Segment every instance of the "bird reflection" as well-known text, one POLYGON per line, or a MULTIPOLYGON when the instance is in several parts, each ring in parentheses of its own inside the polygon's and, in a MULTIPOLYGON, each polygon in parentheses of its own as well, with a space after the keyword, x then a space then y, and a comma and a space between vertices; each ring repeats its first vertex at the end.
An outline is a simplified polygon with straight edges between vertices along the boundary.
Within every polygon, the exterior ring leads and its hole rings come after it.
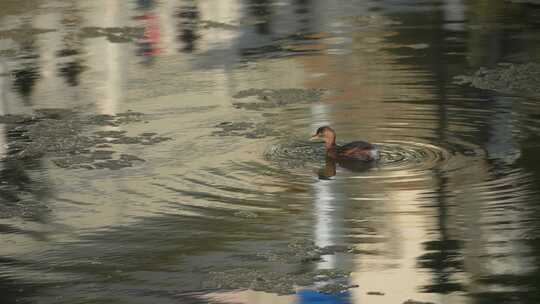
POLYGON ((325 165, 324 167, 319 169, 318 171, 318 175, 319 179, 325 180, 329 180, 332 177, 336 175, 336 160, 329 157, 326 157, 325 165))
POLYGON ((339 165, 339 167, 344 168, 350 171, 355 172, 364 172, 374 167, 376 162, 368 162, 360 161, 352 159, 343 159, 337 160, 330 157, 326 157, 325 166, 321 168, 317 171, 319 179, 324 180, 329 180, 337 174, 336 165, 339 165))

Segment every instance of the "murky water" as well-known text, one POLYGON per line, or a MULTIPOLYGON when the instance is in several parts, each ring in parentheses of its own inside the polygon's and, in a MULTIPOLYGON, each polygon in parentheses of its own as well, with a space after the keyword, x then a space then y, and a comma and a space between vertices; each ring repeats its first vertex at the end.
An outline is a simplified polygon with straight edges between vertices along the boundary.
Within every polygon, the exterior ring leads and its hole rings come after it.
POLYGON ((538 303, 540 299, 540 186, 540 97, 535 85, 519 86, 513 82, 528 80, 521 76, 495 77, 501 92, 479 89, 455 82, 455 76, 472 75, 481 68, 494 69, 501 63, 523 64, 540 61, 540 7, 538 1, 332 1, 196 0, 84 1, 3 0, 0 6, 0 303, 322 303, 403 303, 410 299, 430 303, 538 303), (367 140, 380 145, 382 160, 375 164, 326 162, 320 144, 306 141, 317 127, 327 124, 335 128, 340 142, 367 140))

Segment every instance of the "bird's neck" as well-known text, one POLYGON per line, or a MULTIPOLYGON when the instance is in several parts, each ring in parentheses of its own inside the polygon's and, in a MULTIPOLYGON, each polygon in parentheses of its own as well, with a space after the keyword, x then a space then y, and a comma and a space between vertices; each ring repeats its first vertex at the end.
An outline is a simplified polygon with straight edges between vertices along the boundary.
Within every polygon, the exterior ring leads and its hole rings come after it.
POLYGON ((336 159, 338 156, 338 152, 337 145, 334 143, 330 143, 332 144, 326 144, 326 156, 332 159, 336 159))

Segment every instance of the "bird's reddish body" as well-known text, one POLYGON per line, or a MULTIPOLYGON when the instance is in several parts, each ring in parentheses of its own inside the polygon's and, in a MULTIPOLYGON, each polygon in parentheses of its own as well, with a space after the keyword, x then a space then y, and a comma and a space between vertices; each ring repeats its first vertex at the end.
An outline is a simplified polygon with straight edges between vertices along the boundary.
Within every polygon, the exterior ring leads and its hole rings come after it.
POLYGON ((335 142, 336 136, 334 130, 327 126, 318 129, 316 133, 312 138, 317 138, 324 139, 327 156, 336 159, 353 159, 365 161, 373 161, 379 159, 379 152, 376 146, 367 142, 359 141, 352 142, 342 146, 338 146, 335 142))

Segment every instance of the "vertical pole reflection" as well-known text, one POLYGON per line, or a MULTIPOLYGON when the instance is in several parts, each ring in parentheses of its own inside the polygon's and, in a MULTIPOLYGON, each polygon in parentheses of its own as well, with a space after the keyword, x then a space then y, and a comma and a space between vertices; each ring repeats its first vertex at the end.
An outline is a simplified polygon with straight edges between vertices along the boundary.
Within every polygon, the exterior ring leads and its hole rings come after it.
POLYGON ((172 1, 166 1, 160 3, 156 8, 159 22, 159 26, 162 30, 161 31, 161 38, 159 48, 163 51, 165 55, 170 55, 174 54, 179 47, 176 41, 176 27, 175 23, 174 14, 175 3, 172 1))
MULTIPOLYGON (((39 55, 38 64, 40 68, 42 77, 40 81, 35 84, 36 97, 41 92, 45 90, 51 90, 55 92, 55 94, 64 94, 66 90, 62 80, 56 73, 58 61, 56 54, 58 53, 61 42, 61 31, 64 30, 60 22, 61 18, 61 14, 58 12, 51 12, 46 14, 40 14, 34 17, 32 21, 32 26, 39 28, 49 28, 60 29, 60 30, 37 36, 35 41, 36 45, 39 50, 39 55)), ((41 107, 47 107, 51 106, 36 98, 33 103, 41 107)), ((57 99, 63 99, 63 96, 57 99)))
POLYGON ((259 22, 255 25, 256 31, 261 35, 270 35, 271 33, 273 12, 272 11, 273 1, 269 0, 249 0, 249 11, 252 16, 258 19, 259 22))
MULTIPOLYGON (((343 199, 338 199, 338 194, 335 190, 332 181, 326 181, 322 180, 313 184, 314 198, 314 215, 315 221, 314 234, 315 244, 319 247, 324 247, 336 245, 341 241, 341 237, 343 230, 343 216, 342 207, 343 199)), ((316 266, 320 269, 331 269, 336 267, 338 262, 335 255, 329 255, 322 257, 323 261, 316 266)), ((320 117, 325 117, 327 114, 327 109, 325 105, 314 105, 311 109, 313 116, 320 117)), ((318 124, 312 124, 311 129, 314 130, 320 126, 328 124, 326 119, 318 124)))
MULTIPOLYGON (((122 86, 122 78, 125 74, 125 59, 121 51, 121 44, 117 43, 113 43, 102 37, 98 38, 86 39, 86 52, 88 55, 88 65, 92 72, 85 73, 85 75, 92 78, 88 82, 95 83, 96 93, 95 97, 97 104, 98 112, 102 114, 113 115, 117 113, 118 104, 120 103, 123 95, 122 86)), ((103 28, 112 27, 121 27, 126 15, 127 7, 120 1, 99 0, 91 3, 91 8, 85 10, 86 14, 84 19, 87 23, 86 26, 103 28)))
MULTIPOLYGON (((8 68, 6 63, 2 60, 0 60, 0 115, 5 115, 7 101, 8 79, 8 68)), ((0 124, 0 160, 6 156, 7 149, 6 144, 7 144, 6 139, 6 132, 4 124, 0 124)))
MULTIPOLYGON (((313 184, 314 192, 314 211, 315 223, 314 232, 315 244, 319 247, 323 247, 335 245, 341 229, 340 220, 340 210, 334 206, 335 197, 333 196, 331 187, 328 181, 321 181, 313 184)), ((328 255, 323 257, 323 261, 317 265, 319 269, 333 269, 336 265, 335 255, 328 255)))
MULTIPOLYGON (((315 245, 322 248, 330 246, 339 245, 343 245, 344 227, 344 209, 345 197, 338 191, 334 180, 320 180, 313 184, 314 209, 314 237, 315 245)), ((327 295, 307 290, 303 290, 298 292, 299 304, 310 303, 350 303, 350 294, 347 292, 327 295)), ((351 271, 351 260, 346 256, 342 254, 331 253, 326 255, 321 256, 322 260, 316 263, 317 270, 336 270, 351 271)), ((316 286, 320 288, 328 284, 350 285, 347 279, 341 278, 316 283, 316 286)))
MULTIPOLYGON (((344 222, 344 209, 345 197, 335 180, 321 180, 313 184, 314 214, 314 237, 315 245, 322 248, 330 246, 343 244, 344 222)), ((307 290, 302 290, 298 292, 298 303, 302 304, 307 303, 332 303, 339 304, 350 303, 350 296, 349 292, 334 294, 324 294, 307 290)), ((351 270, 351 260, 344 255, 334 253, 321 256, 322 260, 316 264, 317 270, 351 270)), ((316 105, 311 108, 314 116, 327 117, 327 109, 325 105, 316 105)), ((349 285, 348 279, 334 279, 330 282, 326 281, 316 283, 319 288, 329 284, 349 285)), ((319 125, 312 124, 311 129, 316 129, 319 125)))
MULTIPOLYGON (((315 244, 319 247, 323 247, 335 245, 339 234, 340 226, 340 210, 337 209, 334 203, 335 199, 335 195, 332 192, 331 184, 328 182, 320 181, 313 184, 314 196, 314 215, 315 221, 314 234, 315 244)), ((336 266, 335 256, 328 255, 323 257, 323 261, 317 264, 319 269, 330 269, 336 266)), ((323 105, 314 105, 311 110, 315 116, 326 116, 326 107, 323 105)), ((312 124, 311 129, 315 130, 319 125, 312 124)))
POLYGON ((199 25, 201 16, 199 6, 197 1, 191 0, 184 0, 177 13, 177 18, 179 19, 178 28, 178 37, 179 41, 183 44, 181 51, 187 53, 191 53, 197 50, 197 45, 198 41, 201 37, 199 32, 201 27, 199 25))
MULTIPOLYGON (((106 67, 107 71, 106 76, 107 81, 106 84, 106 97, 100 105, 101 114, 115 115, 117 111, 117 105, 121 96, 121 82, 120 59, 120 52, 118 44, 110 43, 106 43, 106 50, 107 54, 106 61, 106 67)), ((114 1, 107 1, 105 5, 107 6, 105 18, 106 23, 114 23, 119 10, 118 2, 114 1)))
POLYGON ((444 28, 448 30, 457 31, 464 31, 465 11, 466 8, 463 0, 447 0, 442 3, 442 8, 444 20, 445 21, 444 28))

